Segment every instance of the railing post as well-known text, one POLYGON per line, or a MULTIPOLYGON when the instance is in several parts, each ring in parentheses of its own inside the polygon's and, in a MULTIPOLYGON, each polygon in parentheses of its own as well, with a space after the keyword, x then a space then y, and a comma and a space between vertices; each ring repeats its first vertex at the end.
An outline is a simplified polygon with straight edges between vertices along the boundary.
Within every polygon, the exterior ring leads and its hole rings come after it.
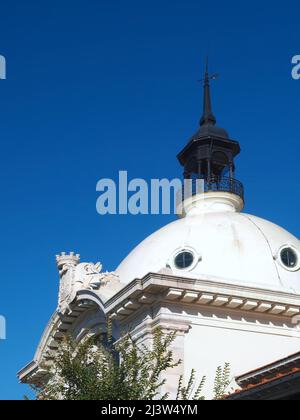
POLYGON ((211 188, 211 162, 209 158, 207 161, 207 182, 208 192, 211 188))
POLYGON ((192 178, 185 178, 184 181, 183 191, 183 195, 182 200, 188 198, 187 195, 192 196, 196 195, 200 192, 198 186, 201 185, 201 193, 209 191, 220 191, 227 192, 235 194, 239 196, 244 200, 244 189, 243 184, 239 181, 233 178, 225 177, 208 177, 207 179, 203 179, 200 185, 201 178, 194 179, 192 178))

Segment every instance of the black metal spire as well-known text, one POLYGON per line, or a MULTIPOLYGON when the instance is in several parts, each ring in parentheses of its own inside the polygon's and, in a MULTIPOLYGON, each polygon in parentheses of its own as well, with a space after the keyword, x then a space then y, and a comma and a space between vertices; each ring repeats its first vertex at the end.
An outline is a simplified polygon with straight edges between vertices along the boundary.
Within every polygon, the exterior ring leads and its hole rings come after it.
POLYGON ((206 63, 206 67, 204 79, 201 80, 204 82, 204 100, 203 111, 203 115, 200 121, 200 126, 209 125, 215 125, 216 123, 216 119, 212 111, 211 99, 210 88, 210 80, 212 80, 216 79, 217 75, 209 75, 208 63, 208 59, 207 57, 206 63))
POLYGON ((217 74, 210 74, 207 59, 204 77, 202 80, 204 89, 204 98, 203 115, 200 121, 200 127, 177 156, 180 163, 184 168, 184 179, 204 179, 206 191, 221 191, 236 194, 243 198, 243 187, 241 183, 235 179, 235 158, 240 152, 240 146, 238 142, 230 138, 226 130, 216 125, 216 119, 212 110, 210 86, 210 81, 217 78, 217 74))

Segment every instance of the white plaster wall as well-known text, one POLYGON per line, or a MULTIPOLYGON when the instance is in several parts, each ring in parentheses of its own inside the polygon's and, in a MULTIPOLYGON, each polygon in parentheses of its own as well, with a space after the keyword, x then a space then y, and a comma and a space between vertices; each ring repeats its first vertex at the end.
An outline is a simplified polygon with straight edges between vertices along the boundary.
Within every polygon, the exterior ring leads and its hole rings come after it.
POLYGON ((205 394, 207 399, 211 399, 215 374, 217 367, 222 366, 227 362, 231 365, 232 386, 237 387, 234 381, 235 377, 297 352, 300 348, 300 331, 288 318, 252 312, 246 313, 240 311, 214 307, 198 307, 194 305, 184 305, 176 303, 166 303, 142 310, 131 319, 127 320, 127 330, 131 330, 135 338, 140 337, 139 341, 147 344, 153 329, 159 326, 167 332, 176 331, 177 336, 172 345, 174 360, 182 359, 183 363, 173 370, 166 372, 167 382, 161 393, 168 392, 173 400, 176 396, 179 378, 183 373, 187 383, 192 369, 196 369, 198 380, 207 375, 205 394))
POLYGON ((212 326, 198 325, 194 324, 189 332, 185 337, 185 348, 184 352, 185 362, 185 376, 188 377, 192 368, 196 368, 199 378, 205 375, 208 377, 205 392, 207 398, 211 398, 211 392, 213 385, 216 368, 228 361, 231 365, 232 378, 238 376, 299 351, 300 345, 299 333, 290 331, 283 330, 283 336, 276 329, 276 336, 269 333, 258 331, 244 331, 232 328, 220 328, 212 326))

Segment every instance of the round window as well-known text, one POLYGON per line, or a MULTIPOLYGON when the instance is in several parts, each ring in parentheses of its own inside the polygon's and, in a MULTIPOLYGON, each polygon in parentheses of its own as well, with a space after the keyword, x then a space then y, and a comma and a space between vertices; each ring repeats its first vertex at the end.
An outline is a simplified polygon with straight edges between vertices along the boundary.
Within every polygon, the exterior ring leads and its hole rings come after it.
POLYGON ((183 251, 176 255, 174 262, 177 269, 184 269, 188 268, 193 265, 194 260, 194 256, 191 252, 187 251, 183 251))
POLYGON ((290 269, 294 269, 298 266, 298 262, 299 262, 298 256, 295 250, 289 247, 285 247, 287 248, 282 249, 280 253, 280 255, 281 261, 286 268, 290 269))

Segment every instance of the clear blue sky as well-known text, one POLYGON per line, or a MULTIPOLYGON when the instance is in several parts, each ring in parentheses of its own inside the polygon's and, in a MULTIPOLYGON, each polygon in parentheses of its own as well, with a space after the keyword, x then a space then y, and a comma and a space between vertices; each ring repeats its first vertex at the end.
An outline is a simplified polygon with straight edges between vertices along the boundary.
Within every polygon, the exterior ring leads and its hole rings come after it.
POLYGON ((176 155, 196 129, 201 112, 202 92, 197 80, 201 77, 205 54, 210 53, 212 70, 222 75, 213 85, 214 110, 220 124, 241 143, 242 153, 238 161, 238 178, 245 182, 247 211, 272 220, 300 237, 299 210, 300 200, 299 179, 300 127, 299 122, 300 82, 291 79, 291 57, 300 53, 299 1, 281 3, 256 1, 247 2, 187 0, 155 0, 149 1, 125 0, 59 0, 30 1, 2 0, 0 19, 0 53, 7 57, 8 79, 0 82, 0 143, 1 220, 0 313, 7 318, 7 341, 0 341, 0 399, 21 399, 28 389, 17 382, 16 372, 32 359, 38 340, 57 303, 58 277, 54 257, 57 252, 74 250, 81 253, 83 260, 103 262, 105 270, 113 270, 135 245, 152 232, 172 220, 167 216, 120 216, 100 217, 95 210, 97 180, 103 177, 116 177, 119 170, 128 170, 131 177, 177 177, 183 171, 176 160, 176 155))

